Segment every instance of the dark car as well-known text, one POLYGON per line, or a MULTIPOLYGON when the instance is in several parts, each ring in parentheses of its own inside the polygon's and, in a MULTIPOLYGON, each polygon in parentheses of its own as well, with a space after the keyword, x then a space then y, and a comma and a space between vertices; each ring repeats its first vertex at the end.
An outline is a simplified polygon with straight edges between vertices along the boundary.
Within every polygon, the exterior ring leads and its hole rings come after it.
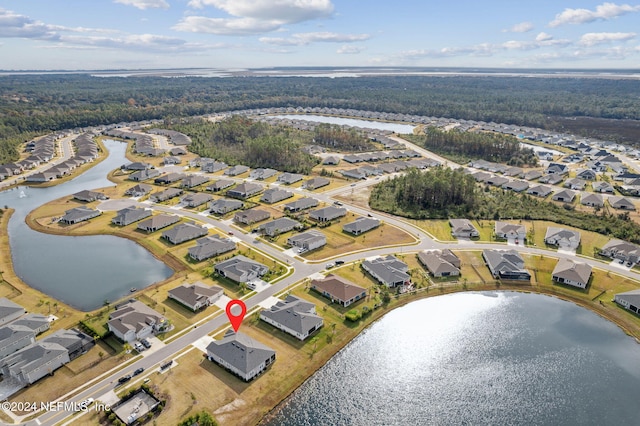
POLYGON ((136 376, 140 374, 144 371, 144 367, 143 369, 142 367, 137 369, 133 372, 133 376, 136 376))
POLYGON ((345 263, 343 260, 336 260, 335 263, 335 265, 341 265, 345 263))
POLYGON ((140 341, 144 347, 148 349, 149 348, 151 347, 151 343, 147 340, 145 339, 143 339, 140 341))
POLYGON ((132 376, 130 375, 126 375, 118 379, 118 383, 122 384, 125 383, 130 380, 132 376))

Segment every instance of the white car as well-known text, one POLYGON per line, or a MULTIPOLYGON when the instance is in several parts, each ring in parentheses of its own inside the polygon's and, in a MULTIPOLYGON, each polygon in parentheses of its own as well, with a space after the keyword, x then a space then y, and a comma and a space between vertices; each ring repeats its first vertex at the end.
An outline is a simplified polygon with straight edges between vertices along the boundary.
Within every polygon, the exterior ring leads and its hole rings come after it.
POLYGON ((79 405, 83 407, 87 407, 93 403, 95 399, 90 397, 80 402, 79 405))

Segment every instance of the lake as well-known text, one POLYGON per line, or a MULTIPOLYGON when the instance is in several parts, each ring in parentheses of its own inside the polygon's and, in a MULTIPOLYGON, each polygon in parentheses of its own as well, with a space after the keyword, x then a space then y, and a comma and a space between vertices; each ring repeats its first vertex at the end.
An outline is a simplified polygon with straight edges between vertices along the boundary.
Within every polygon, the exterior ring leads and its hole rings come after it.
POLYGON ((372 121, 356 119, 318 115, 296 114, 291 115, 277 115, 273 117, 284 119, 295 120, 300 120, 314 122, 326 123, 338 125, 345 125, 355 127, 367 128, 381 130, 386 130, 401 134, 412 134, 415 126, 388 122, 376 121, 372 121))
POLYGON ((30 211, 49 201, 86 189, 90 190, 115 185, 105 177, 110 171, 128 162, 125 156, 126 144, 106 139, 105 145, 109 152, 108 158, 81 175, 65 183, 47 188, 20 187, 12 190, 0 192, 0 206, 8 206, 15 209, 8 226, 12 258, 15 272, 24 282, 50 296, 83 311, 88 311, 101 307, 105 301, 113 302, 127 295, 132 287, 140 289, 170 277, 173 271, 144 248, 132 241, 114 236, 89 236, 75 237, 44 234, 30 229, 25 222, 25 218, 30 211))
POLYGON ((507 424, 574 425, 637 424, 640 413, 637 396, 640 385, 640 346, 612 323, 581 307, 549 296, 509 292, 481 292, 447 295, 417 301, 389 313, 358 336, 299 388, 274 416, 263 424, 270 425, 450 425, 507 424))

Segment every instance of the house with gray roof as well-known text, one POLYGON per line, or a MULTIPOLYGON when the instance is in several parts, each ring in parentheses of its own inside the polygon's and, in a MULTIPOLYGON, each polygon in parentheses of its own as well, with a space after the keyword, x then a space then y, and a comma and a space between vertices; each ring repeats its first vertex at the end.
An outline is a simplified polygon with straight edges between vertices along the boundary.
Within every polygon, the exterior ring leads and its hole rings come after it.
POLYGON ((613 239, 608 242, 601 248, 600 253, 602 255, 614 259, 622 260, 623 262, 638 263, 640 260, 640 246, 624 241, 617 239, 613 239))
POLYGON ((421 264, 424 265, 432 276, 437 277, 459 276, 461 272, 460 269, 461 263, 458 257, 448 249, 441 250, 427 250, 419 252, 417 256, 421 264))
POLYGON ((192 284, 184 284, 168 291, 168 297, 180 303, 195 312, 201 309, 212 305, 221 298, 224 293, 223 288, 216 286, 209 286, 199 281, 192 284))
POLYGON ((581 194, 580 203, 583 205, 594 207, 604 207, 604 201, 602 195, 595 193, 584 192, 581 194))
POLYGON ((285 212, 297 212, 314 207, 318 206, 319 202, 315 199, 310 197, 304 197, 288 203, 284 204, 283 208, 285 212))
POLYGON ((605 193, 609 193, 613 194, 615 191, 614 187, 610 183, 602 181, 598 181, 596 182, 592 182, 592 187, 595 192, 605 193))
POLYGON ((240 165, 236 165, 225 170, 224 174, 228 176, 237 176, 246 172, 250 170, 248 166, 240 165))
POLYGON ((578 178, 571 178, 573 179, 569 179, 564 182, 563 186, 572 190, 583 190, 586 186, 586 181, 582 179, 578 178))
POLYGON ((209 185, 206 188, 207 191, 218 192, 234 185, 236 181, 230 180, 226 180, 220 179, 209 185))
POLYGON ((176 223, 180 221, 180 217, 178 216, 166 214, 159 214, 141 222, 137 225, 137 229, 142 230, 148 232, 154 232, 158 230, 162 229, 176 223))
POLYGON ((528 194, 544 198, 545 197, 546 197, 553 192, 553 189, 550 187, 542 185, 538 185, 531 187, 527 190, 527 194, 528 194))
POLYGON ((290 185, 299 181, 303 179, 304 175, 301 174, 285 172, 278 176, 277 181, 287 185, 290 185))
POLYGON ((188 253, 191 258, 197 261, 200 261, 211 258, 230 251, 235 250, 237 244, 230 239, 216 235, 202 237, 196 241, 196 246, 188 248, 188 253))
POLYGON ((531 277, 530 273, 524 269, 524 260, 516 250, 483 250, 482 256, 494 278, 509 280, 529 281, 531 277))
POLYGON ((577 249, 580 243, 580 233, 576 231, 558 227, 548 227, 545 236, 544 240, 546 244, 558 246, 559 248, 566 249, 577 249))
POLYGON ((8 324, 0 328, 0 359, 25 347, 35 343, 35 335, 34 331, 27 327, 14 324, 8 324))
POLYGON ((284 301, 279 301, 269 309, 265 309, 260 312, 260 319, 293 336, 302 341, 309 337, 312 333, 319 329, 323 326, 323 318, 317 315, 314 303, 307 302, 297 297, 289 295, 284 301))
POLYGON ((25 385, 34 383, 45 376, 50 375, 56 370, 62 366, 70 362, 69 353, 65 348, 56 343, 38 342, 27 346, 16 352, 7 356, 0 361, 1 366, 0 371, 4 377, 11 377, 25 385))
POLYGON ((134 197, 140 197, 146 195, 151 192, 153 188, 152 186, 148 184, 140 183, 126 190, 124 194, 127 195, 134 197))
POLYGON ((161 237, 174 244, 178 244, 197 238, 204 236, 208 234, 208 229, 204 227, 191 222, 184 223, 181 223, 163 232, 161 237))
POLYGON ((303 188, 307 189, 308 190, 315 190, 322 187, 326 186, 330 184, 330 180, 326 178, 322 177, 315 177, 308 180, 303 183, 303 188))
POLYGON ((411 276, 407 273, 409 269, 407 265, 392 255, 389 255, 383 258, 382 257, 371 260, 366 260, 361 263, 362 268, 366 271, 380 283, 388 287, 394 287, 409 284, 411 280, 411 276))
POLYGON ((540 178, 542 176, 542 172, 541 172, 538 170, 531 170, 527 172, 523 176, 525 180, 532 180, 540 178))
POLYGON ((152 194, 149 199, 153 202, 162 202, 180 196, 183 192, 183 190, 178 188, 166 188, 168 189, 152 194))
POLYGON ((48 317, 40 314, 34 313, 28 313, 22 317, 12 322, 12 324, 26 327, 33 331, 36 335, 40 334, 45 331, 49 330, 50 324, 48 317))
POLYGON ((566 189, 567 190, 562 190, 556 193, 552 196, 552 200, 567 203, 571 203, 574 199, 576 195, 576 192, 566 189))
POLYGON ((616 196, 612 196, 608 198, 608 200, 610 205, 614 208, 622 210, 633 211, 635 210, 635 206, 632 201, 627 198, 623 197, 616 196))
POLYGON ((214 173, 225 169, 229 166, 225 163, 212 160, 207 160, 209 161, 203 162, 201 164, 201 171, 209 173, 214 173))
POLYGON ((149 163, 143 162, 133 162, 122 166, 123 169, 133 171, 139 171, 153 169, 153 165, 149 163))
POLYGON ((240 209, 244 207, 244 203, 238 200, 230 200, 221 198, 217 200, 213 201, 209 204, 210 212, 216 214, 221 215, 240 209))
POLYGON ((298 248, 298 252, 301 253, 313 250, 321 247, 326 245, 327 241, 325 236, 319 231, 312 230, 292 236, 287 239, 287 244, 293 247, 298 248))
POLYGON ((181 180, 185 178, 185 174, 181 173, 174 172, 164 175, 160 176, 153 180, 157 184, 169 184, 174 183, 181 180))
POLYGON ((182 179, 181 186, 184 188, 192 188, 209 182, 210 178, 206 176, 195 174, 191 174, 186 177, 182 179))
POLYGON ((640 290, 626 291, 628 292, 619 293, 614 296, 614 301, 620 306, 636 314, 636 315, 640 315, 640 290))
POLYGON ((346 216, 347 212, 346 208, 337 207, 331 206, 320 208, 321 209, 314 210, 309 213, 309 217, 314 220, 321 222, 326 222, 337 219, 341 217, 346 216))
POLYGON ((293 193, 292 192, 275 188, 271 188, 266 190, 261 197, 260 201, 271 204, 293 197, 293 193))
POLYGON ((80 201, 87 202, 92 202, 98 200, 104 200, 108 198, 107 196, 102 193, 94 191, 84 190, 73 194, 73 198, 80 201))
POLYGON ((515 192, 522 192, 528 189, 529 187, 529 183, 525 181, 519 180, 513 180, 505 183, 502 186, 503 189, 511 190, 515 192))
POLYGON ((558 259, 558 261, 552 273, 552 279, 556 282, 573 286, 579 288, 585 289, 591 276, 592 271, 592 267, 586 263, 576 262, 572 260, 564 258, 558 259))
POLYGON ((360 168, 356 168, 354 169, 342 170, 338 171, 345 177, 356 179, 366 179, 367 177, 367 173, 363 170, 360 168))
POLYGON ((577 171, 576 176, 577 178, 585 180, 595 180, 596 178, 596 172, 590 169, 583 169, 577 171))
POLYGON ((130 342, 148 337, 150 335, 163 330, 168 323, 162 315, 138 300, 130 299, 131 300, 117 306, 115 311, 110 314, 107 324, 109 330, 123 342, 130 342))
POLYGON ((246 199, 261 192, 263 189, 262 185, 250 182, 246 182, 238 185, 234 188, 227 191, 226 195, 230 197, 242 199, 246 199))
POLYGON ((208 345, 206 349, 208 359, 218 364, 232 373, 236 375, 246 382, 251 381, 267 369, 276 360, 276 354, 274 350, 242 333, 236 333, 231 329, 227 331, 222 339, 214 341, 208 345))
POLYGON ((368 217, 358 217, 355 221, 347 223, 343 227, 343 231, 351 234, 357 236, 374 229, 381 225, 381 221, 377 219, 368 217))
POLYGON ((234 221, 248 225, 265 220, 270 218, 270 213, 266 211, 254 208, 238 212, 234 216, 234 221))
POLYGON ((131 174, 126 178, 133 181, 142 181, 158 177, 160 174, 159 170, 155 169, 146 169, 148 170, 143 170, 137 171, 131 174))
POLYGON ((214 270, 220 275, 238 283, 247 282, 254 280, 269 272, 269 268, 261 263, 251 260, 242 255, 237 255, 232 258, 216 264, 214 270))
POLYGON ((181 163, 182 161, 179 157, 175 156, 166 156, 162 161, 165 166, 168 165, 176 165, 181 163))
POLYGON ((276 170, 268 168, 258 168, 253 170, 252 170, 249 177, 252 179, 259 180, 264 180, 269 178, 273 176, 278 173, 276 170))
POLYGON ((567 166, 563 164, 554 163, 550 163, 546 169, 545 170, 545 174, 555 174, 562 175, 566 174, 570 171, 569 170, 567 166))
POLYGON ((53 343, 58 344, 66 349, 68 352, 70 360, 72 360, 85 353, 89 349, 95 345, 94 338, 76 329, 60 329, 39 340, 39 342, 53 343))
POLYGON ((551 185, 555 185, 559 184, 564 180, 564 176, 561 174, 548 174, 539 179, 538 182, 551 185))
POLYGON ((464 238, 478 237, 479 233, 477 230, 468 219, 449 219, 449 223, 452 229, 452 235, 456 237, 466 237, 464 238))
POLYGON ((102 212, 98 210, 82 206, 65 211, 64 215, 60 218, 60 222, 68 224, 73 224, 89 220, 98 216, 102 214, 102 212))
POLYGON ((180 200, 187 206, 194 208, 202 205, 212 200, 214 198, 210 194, 202 193, 192 193, 185 196, 180 200))
POLYGON ((286 217, 282 217, 261 225, 258 230, 264 234, 272 237, 292 230, 303 226, 299 222, 286 217))
POLYGON ((323 165, 335 165, 339 164, 340 160, 340 158, 336 156, 327 156, 322 162, 323 165))
POLYGON ((26 313, 25 308, 4 297, 0 297, 0 327, 10 322, 19 318, 26 313))
POLYGON ((143 219, 148 217, 152 215, 152 210, 143 208, 138 208, 134 206, 131 206, 117 211, 116 216, 112 219, 112 223, 119 226, 125 226, 143 219))
POLYGON ((523 225, 508 223, 509 222, 496 221, 494 229, 494 232, 497 238, 506 240, 511 239, 518 239, 518 241, 524 242, 526 238, 526 227, 523 225))
POLYGON ((313 279, 310 284, 310 288, 315 291, 328 298, 333 302, 338 302, 341 306, 346 307, 366 297, 367 290, 363 287, 359 286, 348 280, 336 275, 330 274, 322 279, 313 279))

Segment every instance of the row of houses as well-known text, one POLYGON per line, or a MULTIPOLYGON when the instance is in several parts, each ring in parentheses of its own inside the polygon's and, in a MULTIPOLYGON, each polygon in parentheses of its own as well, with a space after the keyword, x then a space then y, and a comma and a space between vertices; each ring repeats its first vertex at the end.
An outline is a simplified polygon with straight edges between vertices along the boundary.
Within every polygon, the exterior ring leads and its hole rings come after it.
POLYGON ((98 157, 99 153, 98 147, 94 140, 94 133, 84 133, 76 138, 73 142, 75 148, 74 155, 68 159, 41 172, 28 176, 25 180, 28 182, 40 183, 49 181, 69 175, 74 169, 86 163, 92 162, 98 157))
POLYGON ((432 159, 422 158, 416 158, 418 159, 406 160, 399 160, 392 162, 384 163, 380 163, 373 165, 369 164, 357 168, 351 169, 337 170, 343 177, 360 180, 365 179, 370 176, 380 176, 384 174, 396 173, 411 168, 424 169, 441 165, 438 161, 432 159))
POLYGON ((33 169, 52 160, 55 156, 55 141, 63 135, 58 133, 45 136, 37 140, 32 140, 26 144, 25 151, 31 153, 28 157, 22 160, 12 163, 0 164, 0 181, 15 175, 19 175, 25 171, 33 169))

